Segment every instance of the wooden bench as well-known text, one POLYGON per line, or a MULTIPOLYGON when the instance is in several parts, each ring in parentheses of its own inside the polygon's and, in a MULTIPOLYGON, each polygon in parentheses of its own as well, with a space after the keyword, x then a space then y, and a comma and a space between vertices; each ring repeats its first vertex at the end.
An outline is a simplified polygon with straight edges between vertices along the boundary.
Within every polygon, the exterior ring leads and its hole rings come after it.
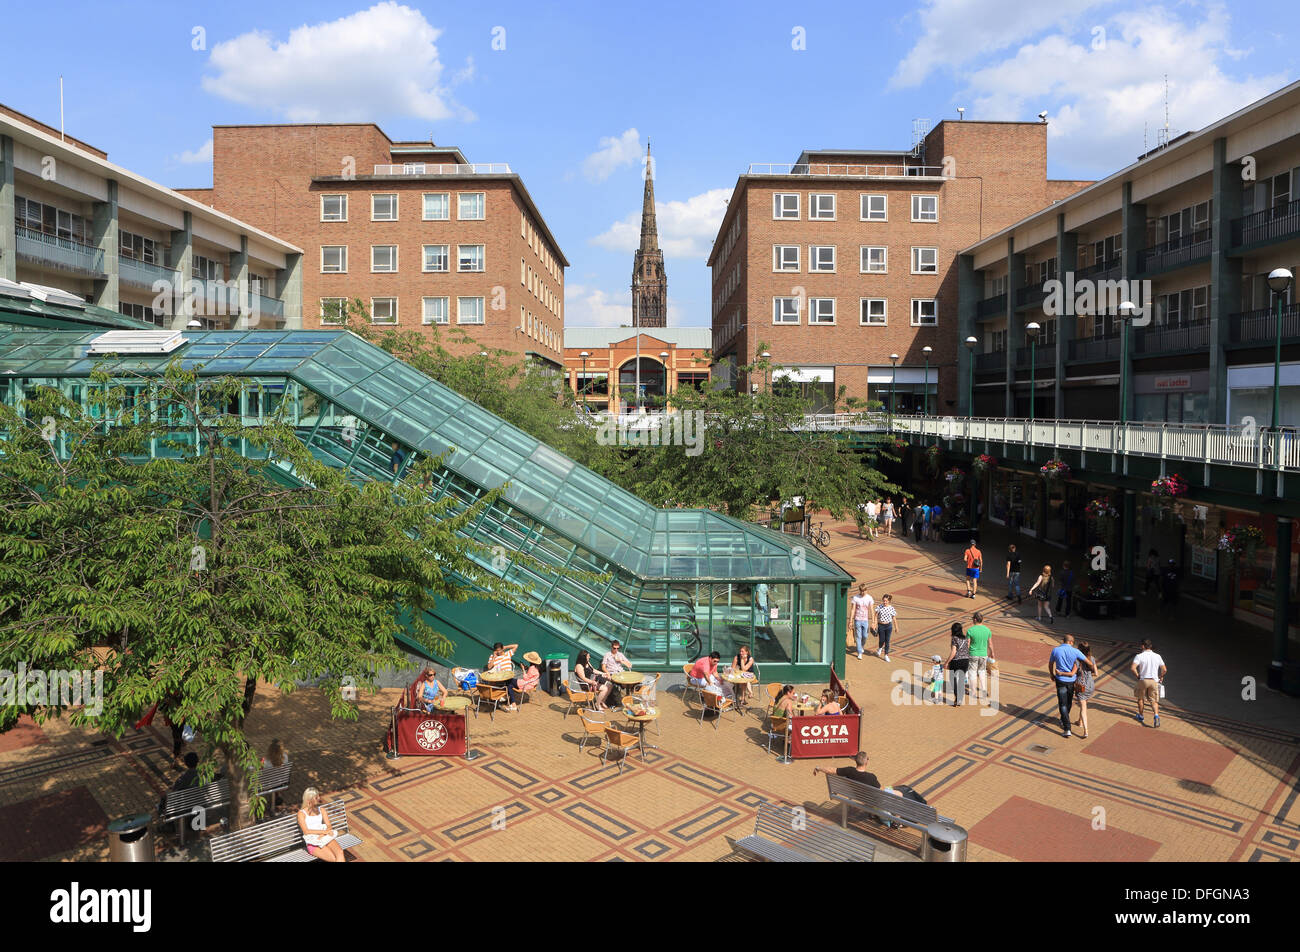
MULTIPOLYGON (((208 842, 212 862, 306 862, 317 859, 307 851, 296 812, 237 831, 212 837, 208 842)), ((336 800, 321 806, 338 835, 337 842, 344 851, 358 846, 363 842, 360 838, 349 832, 345 804, 343 800, 336 800)))
POLYGON ((843 830, 806 814, 802 809, 765 802, 760 805, 756 820, 754 834, 737 841, 736 846, 743 851, 773 862, 872 862, 874 857, 874 846, 860 835, 843 830))
POLYGON ((950 818, 939 816, 934 807, 831 773, 827 773, 828 795, 833 799, 841 802, 841 827, 847 828, 848 807, 853 806, 868 812, 885 822, 902 824, 923 831, 931 824, 938 821, 953 822, 950 818))
MULTIPOLYGON (((168 792, 163 797, 160 819, 164 822, 176 822, 178 837, 182 845, 185 841, 186 829, 190 827, 189 819, 197 808, 201 808, 206 812, 216 812, 229 807, 231 800, 229 781, 223 777, 203 786, 168 792)), ((292 763, 277 767, 263 767, 260 777, 260 795, 269 797, 273 811, 275 803, 275 795, 287 791, 290 786, 292 763)))

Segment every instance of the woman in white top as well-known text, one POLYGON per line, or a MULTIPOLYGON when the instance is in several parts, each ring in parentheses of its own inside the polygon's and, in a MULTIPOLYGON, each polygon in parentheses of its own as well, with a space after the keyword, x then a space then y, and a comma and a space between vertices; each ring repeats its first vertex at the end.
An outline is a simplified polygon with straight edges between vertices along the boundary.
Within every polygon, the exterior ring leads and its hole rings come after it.
POLYGON ((345 856, 337 841, 337 832, 333 830, 329 818, 321 808, 321 800, 318 790, 311 786, 304 791, 302 805, 296 816, 305 841, 308 852, 315 857, 330 862, 345 862, 345 856))
POLYGON ((876 538, 876 530, 879 513, 879 504, 875 501, 869 501, 866 505, 867 525, 869 537, 873 540, 876 538))

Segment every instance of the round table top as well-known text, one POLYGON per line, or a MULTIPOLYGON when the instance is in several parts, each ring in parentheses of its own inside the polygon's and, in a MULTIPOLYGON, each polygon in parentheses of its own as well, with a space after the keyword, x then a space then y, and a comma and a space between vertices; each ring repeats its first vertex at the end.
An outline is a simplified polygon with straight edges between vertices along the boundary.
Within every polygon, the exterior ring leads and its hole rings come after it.
POLYGON ((644 673, 629 670, 622 671, 610 676, 613 681, 621 685, 625 685, 640 684, 645 677, 644 673))
POLYGON ((515 676, 512 669, 511 671, 485 672, 480 675, 480 680, 491 683, 503 683, 509 680, 515 676))
POLYGON ((435 705, 435 710, 448 710, 453 711, 463 709, 468 707, 473 703, 470 698, 462 696, 450 696, 445 698, 442 703, 435 705))
POLYGON ((757 684, 757 679, 750 671, 745 673, 729 673, 724 678, 729 682, 735 684, 757 684))
POLYGON ((805 704, 801 703, 794 703, 794 710, 797 712, 804 712, 808 713, 815 712, 820 705, 820 701, 811 701, 805 704))
POLYGON ((634 715, 625 709, 622 712, 622 716, 629 720, 640 723, 644 723, 658 719, 659 713, 657 707, 641 715, 634 715))

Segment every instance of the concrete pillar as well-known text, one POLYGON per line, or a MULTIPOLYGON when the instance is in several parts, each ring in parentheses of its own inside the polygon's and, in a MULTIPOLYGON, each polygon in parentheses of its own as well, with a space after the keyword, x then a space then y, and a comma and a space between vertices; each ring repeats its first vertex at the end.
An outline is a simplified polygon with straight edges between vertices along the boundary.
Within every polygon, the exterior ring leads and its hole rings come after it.
POLYGON ((1015 386, 1016 351, 1024 345, 1025 337, 1022 327, 1016 316, 1016 296, 1024 281, 1024 255, 1015 253, 1013 236, 1007 239, 1007 250, 1008 270, 1005 309, 1007 346, 1006 355, 1005 402, 1005 414, 1009 417, 1016 417, 1015 386))
POLYGON ((1209 336, 1209 423, 1232 423, 1227 418, 1227 346, 1230 328, 1230 314, 1240 310, 1242 258, 1229 255, 1232 244, 1232 222, 1242 215, 1243 185, 1239 163, 1229 165, 1226 160, 1226 139, 1220 138, 1213 142, 1212 203, 1212 253, 1210 265, 1209 336))
POLYGON ((189 321, 194 315, 194 303, 187 291, 192 278, 193 258, 193 233, 192 214, 187 211, 183 213, 183 225, 181 229, 171 231, 165 264, 173 273, 172 284, 170 328, 174 330, 185 330, 189 321))
POLYGON ((15 192, 14 173, 14 143, 12 137, 5 135, 0 137, 0 277, 12 281, 17 281, 16 268, 15 192))
POLYGON ((1121 593, 1127 597, 1135 594, 1134 580, 1135 574, 1135 551, 1138 528, 1136 514, 1136 494, 1134 490, 1125 490, 1122 504, 1121 531, 1118 536, 1122 548, 1121 593))
POLYGON ((233 316, 230 326, 235 329, 258 328, 267 329, 268 325, 261 323, 257 301, 250 297, 247 237, 240 235, 240 251, 231 253, 229 257, 229 279, 237 290, 237 295, 226 294, 227 314, 233 316))
POLYGON ((278 297, 283 302, 284 324, 285 329, 301 329, 303 325, 303 271, 302 256, 299 252, 286 256, 286 266, 277 273, 278 297))
POLYGON ((958 255, 958 297, 957 320, 958 327, 957 360, 958 409, 961 416, 971 415, 970 396, 971 391, 972 361, 971 355, 965 345, 966 338, 972 336, 981 337, 977 330, 977 312, 982 293, 982 284, 973 264, 973 257, 968 255, 958 255))
MULTIPOLYGON (((1064 383, 1068 361, 1069 344, 1075 337, 1076 318, 1071 307, 1064 309, 1072 313, 1055 315, 1057 342, 1055 370, 1054 404, 1054 416, 1058 419, 1065 419, 1064 383)), ((1075 272, 1078 258, 1078 234, 1065 231, 1065 215, 1058 212, 1057 221, 1057 278, 1064 283, 1066 272, 1075 272)))
MULTIPOLYGON (((1122 277, 1130 289, 1138 279, 1139 269, 1139 253, 1146 248, 1146 205, 1132 203, 1132 182, 1124 182, 1122 189, 1122 277)), ((1121 332, 1127 334, 1128 348, 1121 342, 1120 379, 1128 381, 1124 387, 1127 410, 1124 416, 1131 421, 1134 417, 1133 345, 1134 341, 1131 327, 1121 327, 1121 332)), ((1148 311, 1148 318, 1153 317, 1152 311, 1148 311)), ((1117 420, 1120 415, 1117 401, 1117 420)), ((1133 296, 1131 289, 1128 295, 1133 296)))
POLYGON ((92 221, 92 242, 102 254, 105 278, 95 280, 93 294, 96 305, 116 311, 119 306, 119 245, 118 222, 118 183, 112 179, 106 181, 107 201, 94 203, 92 221))
POLYGON ((1275 567, 1273 656, 1267 679, 1268 687, 1282 690, 1285 666, 1288 659, 1291 589, 1290 582, 1291 572, 1292 518, 1279 516, 1277 520, 1275 567))

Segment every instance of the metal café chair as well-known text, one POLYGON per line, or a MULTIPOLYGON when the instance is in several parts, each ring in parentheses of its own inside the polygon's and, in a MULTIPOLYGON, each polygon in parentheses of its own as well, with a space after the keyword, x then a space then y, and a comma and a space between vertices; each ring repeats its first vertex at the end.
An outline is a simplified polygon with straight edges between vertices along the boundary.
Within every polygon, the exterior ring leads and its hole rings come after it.
POLYGON ((595 692, 590 690, 575 690, 571 683, 566 683, 565 690, 569 701, 569 705, 566 709, 564 716, 566 718, 575 709, 580 708, 584 705, 591 704, 595 699, 595 692))
MULTIPOLYGON (((700 686, 692 684, 691 673, 694 666, 694 662, 689 662, 682 665, 682 669, 686 679, 683 689, 683 700, 685 703, 687 692, 695 692, 699 699, 702 693, 700 686)), ((703 703, 701 699, 700 703, 703 703)))
POLYGON ((490 719, 494 721, 495 712, 501 704, 508 700, 508 694, 505 688, 486 683, 477 684, 477 702, 475 708, 475 716, 477 717, 481 706, 485 703, 490 704, 490 719))
POLYGON ((586 741, 593 736, 599 738, 603 736, 608 723, 606 714, 595 710, 579 708, 578 715, 583 726, 584 733, 580 742, 580 753, 585 746, 586 741))
POLYGON ((786 741, 786 750, 778 762, 787 763, 791 762, 788 756, 788 740, 791 727, 789 718, 769 714, 769 725, 765 732, 768 738, 767 747, 768 752, 771 752, 772 743, 773 739, 784 737, 786 741))
POLYGON ((701 690, 700 694, 702 702, 700 721, 701 726, 706 714, 713 711, 716 715, 713 723, 716 731, 718 723, 721 719, 723 714, 734 710, 734 701, 714 692, 701 690))
POLYGON ((605 731, 606 744, 602 756, 602 763, 606 763, 610 751, 616 749, 620 751, 619 766, 619 774, 623 772, 628 750, 637 745, 639 738, 638 734, 629 733, 612 726, 606 726, 605 731))

